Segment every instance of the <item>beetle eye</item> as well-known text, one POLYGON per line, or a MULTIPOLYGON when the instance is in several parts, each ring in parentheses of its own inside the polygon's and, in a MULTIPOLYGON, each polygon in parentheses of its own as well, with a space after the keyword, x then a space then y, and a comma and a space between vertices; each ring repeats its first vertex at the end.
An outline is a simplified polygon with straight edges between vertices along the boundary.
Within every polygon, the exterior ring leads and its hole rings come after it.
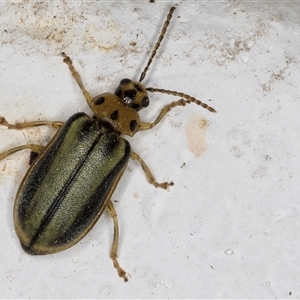
POLYGON ((119 97, 120 99, 122 95, 122 91, 120 85, 119 85, 115 92, 115 95, 119 97))
POLYGON ((142 100, 141 105, 144 107, 148 107, 149 103, 149 99, 148 96, 145 96, 142 100))
POLYGON ((125 78, 120 81, 120 85, 126 85, 130 83, 131 82, 133 81, 129 80, 131 79, 125 78))

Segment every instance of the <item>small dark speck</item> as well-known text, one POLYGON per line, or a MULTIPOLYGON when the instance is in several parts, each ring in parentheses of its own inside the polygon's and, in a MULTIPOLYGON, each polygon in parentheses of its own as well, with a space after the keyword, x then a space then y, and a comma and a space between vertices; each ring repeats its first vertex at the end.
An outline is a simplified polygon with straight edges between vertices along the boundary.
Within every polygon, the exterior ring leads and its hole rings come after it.
POLYGON ((211 265, 210 266, 211 269, 215 270, 211 265))
POLYGON ((8 30, 4 29, 4 32, 7 33, 7 31, 8 30))
POLYGON ((148 2, 153 3, 155 2, 155 0, 151 0, 148 2))
POLYGON ((192 235, 194 234, 190 233, 191 236, 194 236, 192 235))
POLYGON ((273 159, 269 156, 269 155, 265 155, 264 157, 266 161, 269 161, 273 159))
POLYGON ((292 294, 292 292, 289 292, 290 297, 292 294))

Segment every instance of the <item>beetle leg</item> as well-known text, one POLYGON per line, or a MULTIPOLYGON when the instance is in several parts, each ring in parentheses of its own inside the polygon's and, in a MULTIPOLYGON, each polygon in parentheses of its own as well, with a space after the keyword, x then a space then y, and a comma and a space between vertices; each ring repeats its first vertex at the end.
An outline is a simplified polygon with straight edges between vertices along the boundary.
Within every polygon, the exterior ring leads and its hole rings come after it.
POLYGON ((141 122, 139 127, 139 131, 146 130, 150 129, 157 125, 169 111, 173 108, 177 106, 184 106, 187 104, 191 103, 191 101, 189 100, 181 99, 177 101, 175 101, 164 107, 163 108, 159 114, 156 119, 153 123, 149 123, 141 122))
POLYGON ((149 168, 146 164, 138 154, 134 152, 131 152, 131 158, 139 162, 147 178, 148 182, 156 187, 160 187, 161 188, 166 189, 170 186, 174 185, 174 183, 172 182, 167 182, 159 183, 156 181, 149 168))
POLYGON ((39 154, 43 151, 45 147, 40 145, 33 144, 29 144, 27 145, 22 145, 8 150, 0 154, 0 160, 2 160, 12 154, 25 149, 29 149, 33 152, 39 154))
POLYGON ((0 125, 6 126, 9 129, 18 129, 18 130, 31 127, 40 126, 46 125, 51 126, 56 129, 58 129, 62 127, 64 123, 62 122, 57 121, 53 122, 49 121, 36 121, 20 123, 11 124, 7 122, 7 121, 4 117, 0 117, 0 125))
POLYGON ((85 88, 83 84, 82 80, 79 74, 73 66, 71 58, 68 56, 63 52, 60 54, 64 57, 63 62, 65 62, 68 66, 71 72, 73 77, 76 81, 81 90, 89 105, 91 105, 93 98, 90 94, 85 88))
POLYGON ((110 253, 110 257, 113 261, 113 264, 116 269, 117 269, 119 276, 123 278, 126 283, 128 280, 126 273, 120 266, 117 259, 117 255, 119 236, 119 231, 117 215, 113 204, 111 200, 109 200, 106 207, 110 216, 113 220, 114 226, 114 236, 112 245, 110 253))

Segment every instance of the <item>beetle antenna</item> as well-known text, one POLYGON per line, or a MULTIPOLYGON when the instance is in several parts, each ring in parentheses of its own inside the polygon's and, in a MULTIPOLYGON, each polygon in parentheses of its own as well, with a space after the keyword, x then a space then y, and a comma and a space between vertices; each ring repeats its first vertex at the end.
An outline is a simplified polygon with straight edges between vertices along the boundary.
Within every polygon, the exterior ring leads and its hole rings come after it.
POLYGON ((169 25, 173 13, 176 8, 173 5, 170 9, 163 27, 156 43, 153 49, 146 66, 141 74, 139 81, 140 82, 144 79, 146 74, 153 59, 163 39, 169 25))
POLYGON ((185 99, 198 105, 199 105, 208 110, 211 112, 216 113, 217 111, 212 107, 211 107, 205 103, 187 94, 180 92, 170 90, 155 88, 149 87, 145 89, 150 92, 158 92, 171 95, 180 97, 185 99))

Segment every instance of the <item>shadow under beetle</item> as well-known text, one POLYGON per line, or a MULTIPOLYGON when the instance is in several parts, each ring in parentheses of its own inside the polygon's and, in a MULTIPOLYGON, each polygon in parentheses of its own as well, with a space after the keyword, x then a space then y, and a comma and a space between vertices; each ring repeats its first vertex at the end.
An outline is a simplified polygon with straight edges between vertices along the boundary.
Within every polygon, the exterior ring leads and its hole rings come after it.
POLYGON ((180 92, 150 87, 146 88, 141 84, 163 38, 176 7, 171 7, 161 32, 139 81, 133 81, 129 79, 122 79, 114 94, 106 93, 93 97, 86 90, 78 73, 75 69, 70 58, 62 52, 64 59, 94 114, 92 118, 84 113, 77 113, 73 115, 65 122, 35 121, 31 122, 11 124, 7 122, 5 118, 0 117, 0 124, 10 129, 22 129, 36 126, 49 125, 58 130, 48 145, 44 146, 33 144, 22 145, 8 150, 0 155, 0 160, 20 150, 29 149, 33 155, 30 168, 22 181, 17 193, 13 213, 15 229, 24 250, 30 254, 51 254, 67 249, 80 241, 93 227, 106 208, 113 221, 114 225, 114 236, 110 256, 120 277, 127 281, 126 273, 120 266, 117 259, 117 253, 119 234, 117 215, 112 202, 111 197, 126 167, 129 157, 139 162, 149 182, 156 187, 167 189, 173 182, 157 182, 146 164, 139 155, 132 151, 129 142, 122 138, 121 134, 132 136, 138 131, 147 130, 156 126, 171 109, 177 106, 184 106, 192 102, 205 108, 212 112, 216 112, 213 108, 189 95, 180 92), (149 105, 148 92, 158 92, 180 97, 180 99, 167 105, 162 109, 153 123, 141 122, 138 111, 149 105))

